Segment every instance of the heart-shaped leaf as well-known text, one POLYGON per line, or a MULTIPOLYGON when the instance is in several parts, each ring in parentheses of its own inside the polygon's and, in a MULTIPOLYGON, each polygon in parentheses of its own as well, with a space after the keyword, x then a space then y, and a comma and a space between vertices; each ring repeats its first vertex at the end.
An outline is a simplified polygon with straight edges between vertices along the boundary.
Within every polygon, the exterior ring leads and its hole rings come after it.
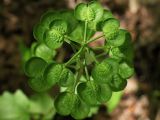
POLYGON ((104 84, 100 84, 102 85, 97 85, 97 91, 96 89, 97 95, 97 100, 101 103, 103 103, 107 101, 111 98, 112 94, 112 92, 109 86, 110 85, 104 84))
POLYGON ((127 31, 122 29, 121 28, 118 32, 118 33, 116 37, 112 39, 108 39, 108 41, 107 41, 109 45, 116 46, 117 47, 123 45, 126 39, 127 35, 127 31))
POLYGON ((106 39, 108 40, 109 39, 113 39, 118 35, 118 31, 120 26, 120 22, 117 20, 113 18, 112 18, 110 19, 109 19, 105 21, 104 22, 102 26, 102 30, 105 35, 106 39))
POLYGON ((107 10, 104 10, 103 15, 99 23, 98 23, 96 27, 98 31, 101 31, 102 29, 103 22, 111 18, 114 18, 113 13, 112 15, 111 11, 107 10))
POLYGON ((41 114, 42 116, 43 114, 43 119, 46 120, 51 120, 56 112, 54 106, 54 101, 52 97, 51 99, 51 96, 46 93, 38 93, 33 95, 32 94, 30 101, 30 112, 35 114, 39 115, 40 118, 42 118, 41 114))
POLYGON ((127 79, 131 77, 134 73, 134 68, 133 68, 130 66, 125 62, 124 62, 120 64, 119 67, 119 74, 123 79, 127 79))
POLYGON ((50 25, 49 29, 46 31, 45 32, 44 36, 44 40, 47 46, 52 49, 55 49, 59 47, 63 44, 64 36, 64 35, 67 31, 67 23, 63 20, 55 20, 51 22, 50 25))
POLYGON ((34 37, 37 41, 42 43, 44 40, 44 35, 46 28, 47 27, 43 26, 40 22, 36 24, 33 29, 33 35, 34 37))
POLYGON ((93 1, 95 2, 91 2, 87 4, 82 3, 76 6, 75 11, 75 16, 78 20, 85 21, 91 21, 96 22, 100 21, 101 17, 102 19, 103 13, 103 9, 101 5, 97 2, 93 1))
POLYGON ((113 75, 118 73, 118 71, 119 61, 113 58, 107 58, 107 59, 98 64, 93 68, 92 73, 91 72, 94 81, 98 84, 110 83, 110 82, 112 79, 113 75))
POLYGON ((45 70, 44 73, 44 75, 43 75, 46 82, 46 84, 53 86, 55 84, 60 80, 61 73, 63 69, 63 66, 61 64, 57 64, 51 63, 53 64, 48 65, 45 70))
POLYGON ((60 78, 59 82, 60 86, 65 87, 72 86, 73 85, 75 80, 74 75, 69 69, 65 68, 64 67, 60 75, 59 80, 60 78))
POLYGON ((76 97, 73 108, 72 107, 71 116, 75 119, 83 119, 87 117, 89 113, 90 109, 90 107, 77 96, 76 97))
POLYGON ((112 79, 110 83, 109 84, 113 92, 114 90, 115 92, 123 90, 126 86, 127 85, 127 81, 119 76, 118 74, 114 74, 112 79))
POLYGON ((51 61, 54 56, 55 56, 56 52, 56 51, 51 49, 48 47, 43 43, 42 44, 38 44, 35 48, 34 52, 35 56, 42 58, 47 61, 51 61))
POLYGON ((55 100, 54 104, 57 112, 62 115, 69 115, 71 112, 74 105, 75 97, 75 95, 71 93, 67 92, 62 92, 64 93, 60 93, 55 100))
POLYGON ((32 77, 37 77, 42 75, 46 66, 47 66, 47 63, 41 58, 37 57, 33 57, 29 59, 25 64, 25 68, 24 69, 27 76, 32 77))
POLYGON ((79 84, 77 87, 77 92, 80 98, 89 105, 96 105, 97 104, 96 93, 96 88, 93 82, 89 81, 88 82, 84 82, 79 84))
POLYGON ((17 95, 17 94, 14 96, 8 92, 4 92, 2 96, 0 98, 0 120, 19 120, 17 119, 24 120, 30 120, 30 117, 29 112, 30 111, 26 110, 26 104, 28 107, 28 102, 26 100, 23 95, 17 95), (21 101, 22 99, 25 100, 24 103, 25 104, 22 108, 22 101, 21 101), (20 101, 17 105, 18 100, 17 102, 18 98, 15 96, 19 96, 20 97, 19 99, 20 101))
POLYGON ((33 77, 35 78, 30 78, 28 81, 29 86, 35 91, 38 92, 42 92, 46 91, 51 88, 53 84, 48 84, 43 77, 33 77))

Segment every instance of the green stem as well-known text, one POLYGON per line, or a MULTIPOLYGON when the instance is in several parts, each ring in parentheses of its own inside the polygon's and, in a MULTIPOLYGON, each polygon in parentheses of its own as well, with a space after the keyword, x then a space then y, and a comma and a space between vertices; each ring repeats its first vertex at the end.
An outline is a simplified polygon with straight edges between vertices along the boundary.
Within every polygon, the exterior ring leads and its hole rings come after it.
POLYGON ((88 70, 85 62, 85 72, 87 80, 91 80, 90 79, 89 75, 88 70))
POLYGON ((90 44, 89 43, 94 41, 102 37, 104 37, 104 35, 99 35, 101 36, 98 36, 89 40, 86 44, 90 44))
POLYGON ((76 54, 75 52, 75 54, 69 61, 65 63, 65 66, 69 65, 77 56, 81 53, 84 47, 83 45, 76 54))
POLYGON ((101 56, 108 55, 104 52, 96 56, 96 58, 103 57, 101 56))
POLYGON ((81 44, 71 38, 71 37, 66 35, 63 37, 73 42, 77 42, 75 43, 81 44))
POLYGON ((89 22, 85 21, 85 25, 84 32, 84 36, 83 43, 85 44, 87 36, 87 27, 88 23, 89 22))

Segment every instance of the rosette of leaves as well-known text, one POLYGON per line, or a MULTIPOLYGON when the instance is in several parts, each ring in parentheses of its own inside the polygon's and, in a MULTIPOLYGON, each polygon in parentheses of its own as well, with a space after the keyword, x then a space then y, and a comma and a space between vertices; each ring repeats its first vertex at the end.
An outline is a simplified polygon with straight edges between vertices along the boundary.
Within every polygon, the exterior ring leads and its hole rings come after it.
POLYGON ((61 91, 56 97, 54 104, 57 113, 63 115, 71 115, 75 119, 84 119, 89 115, 92 108, 108 101, 111 97, 113 92, 121 91, 125 88, 127 84, 127 80, 132 76, 134 72, 133 63, 133 47, 131 41, 131 37, 128 31, 120 28, 120 24, 119 20, 114 17, 110 10, 103 9, 100 3, 94 1, 87 3, 82 3, 78 4, 74 10, 66 11, 49 11, 44 14, 39 21, 35 26, 33 31, 34 37, 37 41, 31 45, 30 53, 30 57, 25 61, 24 70, 26 74, 29 78, 28 82, 31 88, 37 92, 46 92, 54 86, 56 85, 60 87, 61 91), (64 42, 71 46, 73 53, 71 57, 60 62, 53 58, 62 53, 56 51, 62 46, 64 42), (95 47, 90 47, 90 43, 100 38, 104 38, 105 40, 104 45, 97 48, 95 47), (97 31, 101 33, 101 36, 94 37, 97 31))

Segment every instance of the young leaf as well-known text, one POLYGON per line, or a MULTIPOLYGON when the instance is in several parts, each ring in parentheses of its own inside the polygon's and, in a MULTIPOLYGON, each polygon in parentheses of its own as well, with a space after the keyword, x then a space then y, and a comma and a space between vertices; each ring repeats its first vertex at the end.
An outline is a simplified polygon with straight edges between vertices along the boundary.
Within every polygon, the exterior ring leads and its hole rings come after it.
POLYGON ((42 44, 38 44, 35 48, 35 56, 42 58, 47 61, 51 61, 54 56, 55 56, 56 52, 56 51, 49 48, 43 43, 42 44))
POLYGON ((46 28, 47 27, 43 26, 40 22, 36 24, 33 29, 33 35, 34 37, 37 41, 42 43, 44 40, 44 35, 46 28))
POLYGON ((112 79, 110 83, 109 84, 113 92, 114 90, 115 92, 123 90, 126 86, 127 85, 127 81, 119 76, 118 74, 114 74, 112 79))
POLYGON ((28 81, 29 86, 35 91, 38 92, 42 92, 46 91, 52 87, 52 85, 55 85, 53 84, 48 84, 43 77, 33 77, 35 78, 30 78, 28 81))
POLYGON ((37 77, 42 75, 44 70, 47 65, 47 63, 42 59, 38 57, 33 57, 29 59, 25 64, 25 69, 24 67, 26 75, 30 77, 37 77))
POLYGON ((61 19, 66 21, 69 27, 68 28, 68 29, 67 33, 71 33, 76 27, 78 23, 78 22, 74 16, 74 11, 68 10, 64 10, 66 11, 61 11, 60 15, 61 13, 61 19))
POLYGON ((77 96, 76 97, 73 108, 72 107, 71 116, 75 119, 83 119, 87 117, 89 113, 90 109, 90 107, 77 96))
MULTIPOLYGON (((38 93, 34 95, 32 97, 31 95, 30 106, 30 111, 31 113, 43 115, 43 120, 45 118, 49 118, 46 120, 48 120, 52 119, 54 115, 56 112, 54 106, 54 101, 48 94, 44 93, 38 93)), ((40 116, 41 117, 42 119, 42 116, 40 116)))
POLYGON ((50 11, 45 12, 42 16, 40 20, 41 25, 45 27, 45 29, 48 29, 51 22, 57 19, 60 19, 60 12, 58 11, 48 10, 50 11))
POLYGON ((21 105, 23 104, 19 103, 17 104, 18 101, 17 100, 16 102, 17 98, 15 100, 15 97, 11 94, 7 92, 4 92, 2 96, 0 98, 0 120, 19 120, 17 119, 24 120, 30 120, 30 116, 28 111, 24 110, 22 106, 21 105))
POLYGON ((117 106, 118 105, 123 94, 123 92, 121 91, 119 92, 113 92, 112 95, 111 99, 106 103, 108 112, 111 113, 112 113, 112 112, 117 106))
MULTIPOLYGON (((83 22, 79 22, 79 24, 77 24, 76 28, 72 31, 74 32, 72 32, 68 35, 73 39, 71 40, 81 44, 83 41, 84 27, 84 23, 83 22)), ((87 40, 91 38, 95 33, 95 31, 90 29, 87 29, 87 39, 86 37, 87 40)), ((88 26, 89 28, 89 23, 88 26)))
POLYGON ((133 64, 134 53, 132 52, 134 51, 133 48, 133 44, 131 42, 131 36, 129 32, 126 32, 126 39, 122 46, 119 46, 120 51, 125 55, 125 60, 131 64, 133 64))
POLYGON ((96 26, 98 31, 101 31, 102 26, 104 21, 105 21, 111 18, 114 18, 113 14, 110 12, 112 11, 106 10, 105 9, 102 17, 100 21, 97 25, 98 26, 96 26))
POLYGON ((55 30, 61 34, 63 34, 67 32, 67 30, 68 26, 66 21, 59 19, 52 21, 49 26, 50 29, 54 29, 55 30))
POLYGON ((17 90, 14 94, 14 99, 17 105, 23 109, 24 111, 28 111, 29 113, 30 102, 26 95, 20 90, 17 90))
POLYGON ((92 73, 91 73, 94 80, 97 84, 100 84, 107 83, 111 80, 112 76, 112 73, 113 69, 111 65, 112 64, 107 63, 104 61, 102 62, 99 64, 98 64, 93 68, 92 73))
POLYGON ((81 44, 83 40, 83 26, 80 24, 78 24, 74 30, 72 30, 74 31, 70 33, 69 36, 76 42, 81 44))
POLYGON ((59 47, 63 44, 64 36, 64 35, 67 31, 67 23, 63 20, 55 20, 51 22, 50 25, 49 29, 46 31, 45 32, 44 36, 44 40, 47 46, 52 49, 55 49, 59 47))
POLYGON ((60 75, 60 79, 59 82, 60 86, 65 87, 72 86, 73 85, 75 80, 74 75, 69 69, 65 68, 64 67, 60 75))
POLYGON ((125 41, 127 36, 125 35, 127 34, 126 30, 120 29, 118 32, 118 33, 116 37, 112 39, 108 39, 108 41, 107 41, 109 45, 116 46, 117 47, 123 45, 125 41))
POLYGON ((67 92, 62 92, 64 93, 60 93, 55 100, 54 104, 57 112, 62 115, 69 115, 71 112, 74 104, 75 98, 74 94, 67 92))
POLYGON ((101 21, 105 21, 111 18, 114 18, 113 13, 112 15, 111 11, 107 10, 104 10, 103 16, 101 20, 101 21))
POLYGON ((124 58, 125 58, 124 52, 123 54, 119 47, 114 47, 110 49, 109 52, 109 56, 116 59, 121 60, 124 58))
POLYGON ((60 79, 60 76, 63 69, 63 66, 61 64, 57 64, 51 63, 53 64, 48 65, 45 70, 44 73, 44 78, 46 82, 46 84, 52 86, 57 83, 60 79))
POLYGON ((106 39, 108 40, 109 39, 113 39, 117 36, 119 27, 120 27, 120 25, 119 21, 113 18, 112 18, 110 19, 109 19, 105 21, 104 22, 102 26, 102 30, 105 35, 106 39))
POLYGON ((35 56, 35 48, 37 47, 38 43, 39 42, 33 42, 30 49, 31 55, 32 57, 35 56))
POLYGON ((81 3, 80 4, 76 6, 75 11, 75 16, 78 20, 85 21, 91 21, 96 22, 100 21, 101 17, 102 19, 103 13, 103 9, 101 5, 97 2, 93 1, 95 2, 91 2, 87 4, 81 3))
POLYGON ((102 85, 97 85, 97 91, 96 89, 97 95, 97 100, 101 103, 103 103, 107 101, 111 98, 112 94, 112 92, 110 88, 107 84, 100 84, 102 85))
POLYGON ((79 84, 77 87, 77 92, 79 96, 83 101, 89 105, 93 105, 97 104, 96 93, 96 88, 93 82, 89 81, 88 82, 84 82, 79 84))
POLYGON ((124 62, 120 64, 119 67, 119 74, 123 79, 127 79, 131 77, 134 73, 134 69, 125 62, 124 62))

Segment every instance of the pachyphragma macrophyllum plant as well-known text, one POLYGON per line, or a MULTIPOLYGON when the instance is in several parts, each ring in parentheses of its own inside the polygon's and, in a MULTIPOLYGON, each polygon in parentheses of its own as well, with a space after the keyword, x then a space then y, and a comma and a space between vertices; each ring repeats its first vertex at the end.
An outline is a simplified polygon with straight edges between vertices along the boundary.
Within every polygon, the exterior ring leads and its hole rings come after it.
POLYGON ((26 74, 29 78, 29 84, 32 89, 38 92, 43 92, 48 90, 56 84, 63 89, 58 95, 55 100, 54 103, 57 113, 64 115, 70 115, 76 119, 82 119, 88 116, 91 107, 103 103, 107 101, 111 98, 113 91, 120 91, 124 89, 127 84, 127 79, 131 77, 134 72, 132 60, 133 60, 133 48, 131 42, 131 38, 130 33, 126 30, 120 28, 120 22, 114 17, 110 11, 105 9, 97 2, 90 2, 86 4, 82 3, 78 4, 74 10, 50 11, 46 12, 35 26, 33 31, 34 37, 38 42, 33 43, 30 50, 30 58, 25 62, 24 69, 26 74), (56 50, 62 46, 65 42, 71 46, 74 52, 73 56, 69 60, 62 63, 58 63, 54 58, 56 54, 56 50), (97 48, 95 47, 90 48, 89 43, 90 43, 102 37, 105 38, 104 45, 97 48), (101 32, 101 35, 97 37, 93 37, 96 32, 101 32), (100 54, 97 54, 97 49, 102 51, 100 54))

